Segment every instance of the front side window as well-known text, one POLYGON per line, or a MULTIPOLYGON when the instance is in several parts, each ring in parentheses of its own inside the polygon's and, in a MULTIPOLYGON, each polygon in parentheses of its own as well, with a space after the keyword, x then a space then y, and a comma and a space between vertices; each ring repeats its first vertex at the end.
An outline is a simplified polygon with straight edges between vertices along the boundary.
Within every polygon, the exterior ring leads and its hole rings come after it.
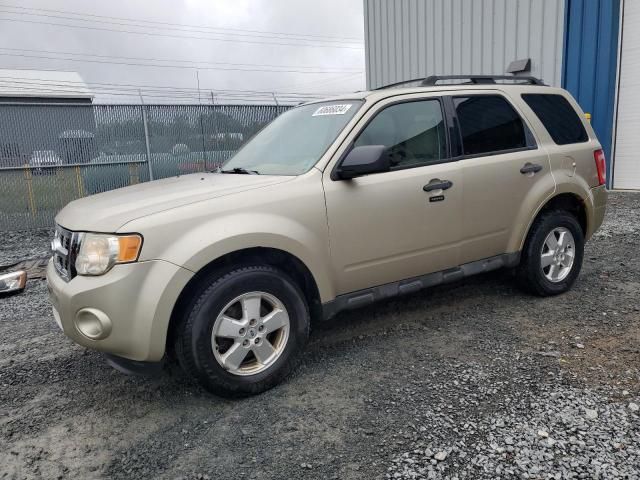
POLYGON ((554 94, 523 94, 522 98, 529 106, 540 120, 556 144, 561 145, 580 143, 588 141, 588 135, 577 113, 567 100, 562 95, 554 94))
POLYGON ((506 99, 497 95, 478 95, 465 97, 454 97, 453 100, 461 131, 464 155, 492 154, 527 147, 527 141, 525 127, 520 117, 506 99))
POLYGON ((285 175, 290 176, 303 174, 315 165, 363 103, 357 100, 344 101, 320 102, 297 107, 282 114, 263 129, 221 167, 221 171, 230 173, 247 172, 270 175, 285 175))
POLYGON ((391 164, 391 168, 402 168, 425 165, 438 162, 446 158, 446 136, 442 111, 440 101, 430 100, 405 102, 389 106, 376 115, 355 140, 354 146, 379 145, 384 145, 387 149, 391 164))

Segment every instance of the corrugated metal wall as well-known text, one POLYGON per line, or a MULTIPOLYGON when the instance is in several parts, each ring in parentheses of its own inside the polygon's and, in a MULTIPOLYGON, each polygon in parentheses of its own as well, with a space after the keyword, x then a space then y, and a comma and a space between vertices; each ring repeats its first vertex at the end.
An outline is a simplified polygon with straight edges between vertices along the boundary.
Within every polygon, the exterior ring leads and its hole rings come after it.
POLYGON ((368 88, 374 88, 394 82, 436 74, 503 74, 511 61, 528 57, 532 58, 532 74, 541 78, 547 83, 557 86, 561 85, 564 20, 564 0, 364 0, 367 77, 368 88))
MULTIPOLYGON (((610 161, 613 121, 620 12, 620 0, 567 0, 567 20, 563 85, 576 99, 584 111, 592 114, 592 125, 604 149, 608 165, 610 161)), ((609 167, 609 180, 612 172, 609 167)))

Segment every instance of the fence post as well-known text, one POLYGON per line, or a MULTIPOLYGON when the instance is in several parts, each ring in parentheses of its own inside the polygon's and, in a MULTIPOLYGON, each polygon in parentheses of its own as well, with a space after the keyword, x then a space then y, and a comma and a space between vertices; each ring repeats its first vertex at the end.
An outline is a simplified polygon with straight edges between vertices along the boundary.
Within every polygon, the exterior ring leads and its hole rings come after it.
POLYGON ((27 165, 24 166, 25 170, 24 171, 27 184, 28 195, 30 211, 35 218, 36 210, 34 196, 32 185, 32 173, 31 168, 27 165))
POLYGON ((139 173, 138 169, 139 167, 137 163, 135 164, 130 164, 129 167, 129 185, 139 184, 139 173))
POLYGON ((77 164, 75 167, 76 180, 77 186, 78 198, 80 198, 84 197, 84 188, 80 168, 77 164))
POLYGON ((144 130, 145 141, 147 160, 149 175, 149 180, 152 181, 154 180, 153 171, 151 160, 150 144, 148 126, 146 107, 144 103, 141 90, 140 93, 141 104, 143 122, 144 130))

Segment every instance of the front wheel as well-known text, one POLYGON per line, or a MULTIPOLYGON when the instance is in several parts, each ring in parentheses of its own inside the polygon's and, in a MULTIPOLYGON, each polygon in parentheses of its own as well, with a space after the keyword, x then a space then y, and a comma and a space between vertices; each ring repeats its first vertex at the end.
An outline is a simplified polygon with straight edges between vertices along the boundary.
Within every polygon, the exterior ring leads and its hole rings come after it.
POLYGON ((584 248, 584 235, 581 227, 576 218, 570 213, 561 209, 544 213, 538 217, 531 228, 525 244, 517 274, 520 285, 527 291, 542 296, 556 295, 568 291, 574 284, 579 274, 582 264, 584 248))
POLYGON ((308 308, 300 289, 287 275, 270 266, 251 266, 234 270, 218 278, 205 283, 186 314, 176 339, 176 353, 183 369, 213 393, 227 397, 234 397, 260 393, 281 382, 291 371, 308 338, 310 322, 308 308))

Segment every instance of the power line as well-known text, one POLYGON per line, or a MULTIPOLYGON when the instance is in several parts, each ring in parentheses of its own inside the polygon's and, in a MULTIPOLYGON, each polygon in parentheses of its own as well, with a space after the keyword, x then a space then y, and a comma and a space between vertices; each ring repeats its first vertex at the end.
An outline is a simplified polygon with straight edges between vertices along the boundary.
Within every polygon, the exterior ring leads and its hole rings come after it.
POLYGON ((238 66, 258 67, 279 68, 315 68, 324 73, 345 73, 347 72, 360 73, 360 71, 352 70, 319 70, 323 67, 317 66, 289 65, 253 64, 234 63, 222 62, 216 62, 189 60, 171 59, 164 59, 141 57, 113 56, 109 55, 89 54, 74 52, 68 52, 28 49, 24 49, 4 47, 0 47, 0 50, 19 52, 28 52, 44 54, 81 56, 94 58, 102 58, 145 61, 162 62, 172 62, 197 64, 194 68, 201 68, 197 65, 215 65, 238 66))
MULTIPOLYGON (((61 88, 46 88, 26 86, 18 86, 20 91, 31 93, 54 94, 77 94, 78 90, 72 90, 61 88)), ((151 94, 147 93, 143 96, 149 98, 169 99, 190 100, 196 102, 199 97, 195 94, 183 94, 179 95, 173 94, 151 94)), ((231 100, 239 101, 243 100, 250 101, 257 101, 271 103, 273 98, 271 95, 261 97, 242 95, 228 95, 231 100)), ((130 93, 119 91, 104 90, 106 91, 98 92, 105 96, 128 97, 135 98, 139 96, 134 90, 130 93)), ((300 97, 278 96, 280 101, 292 103, 311 100, 317 98, 313 96, 305 97, 300 97)))
POLYGON ((302 34, 292 33, 242 29, 223 27, 213 27, 202 25, 183 24, 159 21, 138 19, 134 19, 123 17, 100 15, 84 13, 78 13, 69 11, 29 7, 25 7, 6 4, 0 4, 1 7, 23 10, 40 11, 85 17, 104 18, 115 20, 120 20, 132 22, 156 24, 161 25, 176 26, 188 28, 199 28, 213 30, 220 30, 224 31, 253 33, 284 36, 322 38, 346 40, 354 40, 362 44, 362 39, 355 37, 332 36, 326 35, 302 34))
MULTIPOLYGON (((80 87, 93 85, 98 88, 105 87, 114 87, 125 90, 131 90, 136 92, 140 89, 144 89, 148 91, 161 91, 166 90, 184 92, 197 92, 197 89, 190 87, 183 87, 152 85, 130 84, 80 81, 66 80, 44 79, 29 77, 0 76, 0 81, 47 86, 73 86, 80 87)), ((251 94, 257 94, 266 96, 270 96, 274 93, 281 95, 301 96, 318 95, 328 95, 332 92, 302 92, 280 91, 276 89, 268 91, 260 90, 222 89, 214 87, 202 87, 200 91, 213 91, 217 94, 240 94, 244 95, 251 94)), ((326 81, 337 81, 343 77, 338 77, 326 81)))
MULTIPOLYGON (((156 33, 152 32, 144 32, 91 26, 77 25, 31 20, 8 18, 3 18, 0 20, 15 22, 73 28, 80 29, 124 33, 147 36, 204 40, 220 42, 266 45, 274 45, 294 47, 325 48, 333 48, 362 50, 363 46, 335 45, 300 44, 281 42, 263 42, 247 40, 228 39, 182 35, 156 33)), ((12 12, 6 12, 4 13, 17 14, 12 12)))
MULTIPOLYGON (((126 20, 130 23, 117 22, 106 20, 95 20, 81 17, 81 15, 77 17, 71 17, 67 15, 55 15, 39 13, 25 12, 16 12, 9 10, 4 10, 0 9, 0 12, 18 15, 23 15, 75 21, 106 24, 120 26, 139 28, 170 30, 187 33, 200 33, 216 35, 230 35, 238 37, 277 39, 306 42, 312 42, 344 44, 352 44, 356 43, 361 44, 364 42, 345 41, 333 39, 322 39, 300 38, 253 34, 216 32, 214 31, 187 29, 168 26, 139 25, 146 22, 143 20, 126 20)), ((75 13, 68 12, 74 15, 80 15, 75 13)), ((12 9, 17 7, 8 7, 12 9)))
POLYGON ((309 81, 293 83, 294 84, 288 84, 284 86, 277 87, 278 89, 283 88, 290 88, 303 86, 321 83, 324 84, 331 83, 362 75, 365 72, 361 71, 345 75, 341 75, 332 79, 320 79, 309 81))
POLYGON ((131 62, 123 62, 103 60, 83 59, 64 57, 55 57, 40 55, 17 54, 5 53, 0 53, 0 56, 4 56, 26 58, 34 58, 50 60, 58 60, 85 63, 90 63, 120 65, 143 67, 184 69, 186 68, 202 70, 235 71, 260 72, 285 73, 314 74, 326 74, 345 73, 345 71, 309 71, 290 69, 281 69, 277 70, 262 68, 237 68, 233 67, 227 68, 223 67, 175 65, 147 64, 131 62))
MULTIPOLYGON (((88 85, 92 85, 90 88, 94 90, 114 87, 120 90, 137 92, 141 89, 154 92, 163 93, 167 92, 170 96, 172 92, 187 93, 192 93, 197 92, 197 89, 186 87, 111 83, 91 82, 64 80, 60 80, 19 77, 8 77, 0 77, 0 81, 31 85, 52 86, 84 87, 88 85)), ((297 96, 301 98, 311 96, 315 98, 323 97, 345 92, 300 92, 282 91, 276 88, 269 91, 259 90, 223 89, 213 87, 203 87, 200 91, 209 91, 214 92, 219 96, 256 96, 270 97, 275 94, 279 96, 286 96, 293 97, 297 96)), ((343 80, 343 75, 335 78, 327 80, 325 83, 343 80)))
MULTIPOLYGON (((15 88, 21 91, 56 93, 80 93, 78 87, 82 87, 83 93, 96 93, 104 95, 113 95, 138 96, 140 89, 135 87, 109 86, 93 86, 87 91, 83 88, 88 86, 73 84, 82 82, 45 82, 34 79, 17 79, 13 77, 1 77, 0 85, 10 88, 15 88)), ((222 97, 235 97, 245 99, 249 97, 270 100, 275 95, 286 101, 296 101, 313 99, 329 95, 328 93, 268 92, 237 90, 216 90, 216 95, 222 97)), ((145 96, 161 98, 183 98, 192 99, 199 98, 199 93, 209 91, 213 89, 204 88, 199 91, 195 89, 184 89, 176 88, 169 90, 151 88, 146 90, 145 96)))
MULTIPOLYGON (((1 81, 14 81, 46 85, 65 85, 78 86, 91 85, 104 86, 127 87, 136 90, 141 88, 178 90, 183 91, 197 91, 197 89, 192 87, 180 87, 153 85, 131 84, 96 82, 65 80, 43 79, 28 77, 6 77, 0 77, 1 81)), ((219 89, 214 87, 202 87, 201 90, 206 91, 213 90, 217 92, 222 92, 258 93, 271 95, 274 91, 240 90, 219 89)), ((278 93, 297 94, 307 94, 311 92, 280 92, 278 93)))
MULTIPOLYGON (((28 87, 34 87, 49 91, 72 91, 63 89, 77 88, 72 92, 78 92, 79 88, 89 87, 81 82, 49 81, 38 81, 38 79, 23 79, 12 77, 0 77, 0 83, 10 87, 15 86, 19 88, 28 87), (50 87, 61 87, 55 89, 50 87)), ((270 92, 246 90, 219 90, 208 88, 202 88, 199 91, 203 92, 215 91, 218 96, 254 96, 271 97, 275 94, 281 97, 302 98, 316 98, 323 95, 329 95, 325 93, 281 92, 270 92)), ((190 88, 168 87, 151 87, 144 90, 150 92, 167 94, 167 96, 173 96, 180 95, 193 97, 198 95, 197 89, 190 88)), ((127 87, 120 84, 104 84, 91 86, 88 91, 102 91, 131 92, 136 95, 141 90, 140 86, 133 86, 127 87)))

